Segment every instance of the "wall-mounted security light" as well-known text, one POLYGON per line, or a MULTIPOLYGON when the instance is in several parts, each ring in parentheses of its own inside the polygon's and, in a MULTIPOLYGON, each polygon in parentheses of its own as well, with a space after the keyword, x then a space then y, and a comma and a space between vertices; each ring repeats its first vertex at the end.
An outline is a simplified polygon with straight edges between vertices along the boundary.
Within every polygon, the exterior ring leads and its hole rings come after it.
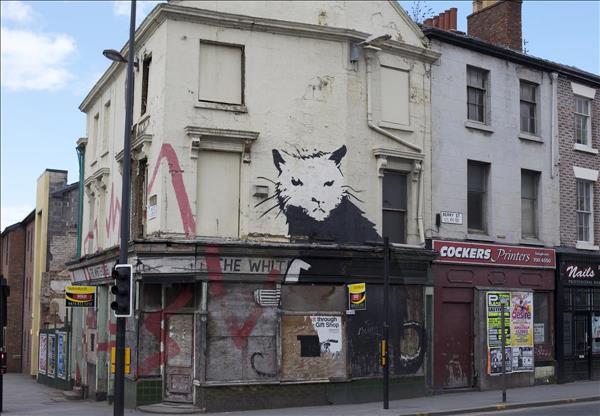
POLYGON ((374 49, 381 45, 392 37, 391 35, 386 33, 387 34, 379 34, 377 35, 373 34, 363 41, 358 43, 354 43, 351 45, 350 56, 350 62, 354 63, 359 61, 360 49, 362 47, 372 47, 374 49))

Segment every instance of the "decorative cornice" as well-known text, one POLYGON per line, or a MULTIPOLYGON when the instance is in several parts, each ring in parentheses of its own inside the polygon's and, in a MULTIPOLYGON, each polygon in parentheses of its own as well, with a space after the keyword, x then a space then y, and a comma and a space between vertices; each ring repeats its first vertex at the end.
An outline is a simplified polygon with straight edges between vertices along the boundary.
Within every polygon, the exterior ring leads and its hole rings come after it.
POLYGON ((259 132, 237 130, 199 127, 195 126, 186 126, 184 130, 187 136, 191 137, 191 158, 198 158, 198 152, 202 150, 215 150, 230 151, 242 153, 242 158, 244 162, 249 163, 251 154, 251 146, 258 139, 259 132))

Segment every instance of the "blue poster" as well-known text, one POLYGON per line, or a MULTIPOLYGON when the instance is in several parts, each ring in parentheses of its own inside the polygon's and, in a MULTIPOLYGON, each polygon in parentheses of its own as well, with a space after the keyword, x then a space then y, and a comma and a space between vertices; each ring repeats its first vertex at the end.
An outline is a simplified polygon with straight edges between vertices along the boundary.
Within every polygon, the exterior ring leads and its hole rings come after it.
POLYGON ((58 332, 57 347, 57 377, 64 380, 66 377, 65 361, 66 333, 62 333, 58 332))

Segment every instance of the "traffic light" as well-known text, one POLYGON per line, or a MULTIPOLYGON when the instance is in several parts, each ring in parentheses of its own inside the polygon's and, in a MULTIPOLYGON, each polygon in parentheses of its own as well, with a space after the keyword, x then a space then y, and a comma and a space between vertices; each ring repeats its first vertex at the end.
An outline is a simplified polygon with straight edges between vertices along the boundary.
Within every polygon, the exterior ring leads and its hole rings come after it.
POLYGON ((133 313, 133 275, 132 266, 127 264, 117 264, 112 271, 112 276, 116 283, 111 287, 111 291, 115 296, 115 300, 111 304, 111 309, 113 309, 115 317, 131 317, 133 313))

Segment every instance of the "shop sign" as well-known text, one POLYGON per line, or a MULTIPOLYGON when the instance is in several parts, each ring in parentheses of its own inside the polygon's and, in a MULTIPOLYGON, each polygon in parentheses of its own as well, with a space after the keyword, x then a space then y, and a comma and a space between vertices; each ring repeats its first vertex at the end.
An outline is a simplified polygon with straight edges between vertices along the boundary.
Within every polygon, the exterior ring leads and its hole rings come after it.
POLYGON ((349 310, 366 310, 366 283, 356 283, 354 284, 348 284, 348 296, 349 310))
POLYGON ((554 269, 556 266, 555 253, 554 249, 488 244, 433 240, 433 250, 438 252, 437 263, 458 263, 491 266, 526 267, 531 268, 543 268, 554 269))
POLYGON ((561 275, 564 282, 569 285, 594 286, 600 286, 600 263, 592 264, 588 263, 566 262, 561 262, 561 275))
POLYGON ((71 280, 74 282, 81 282, 86 281, 103 279, 110 278, 112 270, 114 264, 114 260, 113 262, 107 262, 90 266, 75 270, 71 271, 71 280))
POLYGON ((65 298, 67 307, 94 307, 95 303, 96 287, 94 286, 65 286, 65 298))
POLYGON ((486 299, 488 347, 488 374, 497 375, 502 373, 502 332, 506 333, 506 372, 522 372, 533 371, 534 367, 533 328, 533 292, 503 292, 491 291, 486 293, 486 299), (504 302, 505 306, 504 317, 504 329, 501 324, 501 306, 504 302))
POLYGON ((441 212, 440 213, 441 219, 441 223, 462 225, 463 223, 463 213, 459 212, 453 212, 443 211, 441 212))

